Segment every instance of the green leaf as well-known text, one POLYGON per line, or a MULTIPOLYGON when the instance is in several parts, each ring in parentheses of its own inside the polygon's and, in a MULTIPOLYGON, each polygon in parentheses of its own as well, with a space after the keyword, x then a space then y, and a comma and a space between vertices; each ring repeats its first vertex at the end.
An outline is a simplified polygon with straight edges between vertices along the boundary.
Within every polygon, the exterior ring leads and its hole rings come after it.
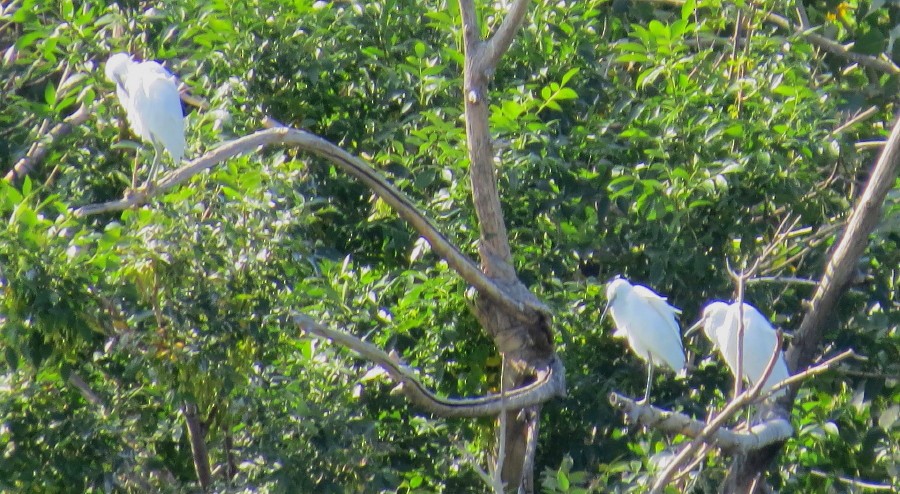
POLYGON ((564 86, 578 73, 580 69, 576 67, 569 70, 562 76, 560 84, 564 86))
POLYGON ((561 470, 557 472, 557 484, 560 490, 564 491, 568 491, 570 487, 569 479, 564 471, 561 470))
POLYGON ((694 13, 696 9, 696 0, 686 0, 681 9, 681 20, 689 20, 694 13))

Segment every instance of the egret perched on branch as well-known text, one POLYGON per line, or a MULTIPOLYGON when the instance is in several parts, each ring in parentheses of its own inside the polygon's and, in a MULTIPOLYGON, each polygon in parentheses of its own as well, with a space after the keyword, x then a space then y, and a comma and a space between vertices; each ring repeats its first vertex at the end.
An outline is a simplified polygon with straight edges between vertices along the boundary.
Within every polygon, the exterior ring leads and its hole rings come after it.
POLYGON ((643 402, 647 402, 649 397, 654 366, 663 363, 676 372, 685 368, 685 359, 680 332, 676 317, 681 311, 667 303, 666 299, 645 286, 633 285, 623 278, 616 278, 607 287, 607 308, 610 312, 617 328, 613 337, 626 337, 630 347, 639 357, 648 362, 648 379, 643 402))
MULTIPOLYGON (((752 305, 743 303, 743 323, 744 327, 742 365, 742 374, 751 384, 755 384, 762 376, 771 357, 776 350, 777 334, 766 318, 752 305)), ((688 334, 702 326, 707 337, 718 350, 734 376, 737 370, 737 355, 740 314, 740 306, 736 303, 729 304, 721 301, 715 301, 704 308, 701 320, 689 329, 688 334)), ((763 391, 770 389, 776 384, 790 376, 780 348, 777 350, 779 354, 772 370, 763 387, 763 391)), ((774 396, 781 396, 786 391, 780 390, 774 396)))
POLYGON ((155 61, 135 62, 130 54, 118 53, 111 56, 106 63, 105 70, 106 77, 116 84, 117 95, 121 105, 125 108, 128 121, 134 133, 154 146, 155 156, 149 172, 146 184, 152 186, 152 180, 162 159, 162 149, 166 150, 176 165, 181 161, 184 155, 185 145, 184 119, 178 89, 173 75, 155 61))

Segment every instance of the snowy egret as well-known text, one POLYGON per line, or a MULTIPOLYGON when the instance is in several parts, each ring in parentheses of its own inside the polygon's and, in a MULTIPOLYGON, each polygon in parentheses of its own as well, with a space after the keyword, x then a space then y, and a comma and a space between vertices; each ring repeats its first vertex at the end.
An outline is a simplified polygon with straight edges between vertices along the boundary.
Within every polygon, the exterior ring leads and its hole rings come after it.
POLYGON ((134 133, 154 146, 155 156, 149 172, 146 184, 152 186, 152 181, 162 157, 162 149, 166 150, 176 165, 183 159, 185 147, 184 119, 178 91, 174 76, 155 61, 135 62, 132 56, 124 53, 118 53, 111 56, 106 63, 105 70, 106 78, 115 83, 119 102, 125 108, 128 121, 134 133))
POLYGON ((666 299, 645 286, 633 285, 623 278, 616 278, 607 286, 607 309, 611 314, 616 327, 613 337, 626 337, 630 347, 639 357, 648 362, 648 379, 644 398, 641 403, 648 402, 654 365, 663 363, 676 372, 685 368, 685 359, 680 332, 676 317, 681 311, 667 303, 666 299))
MULTIPOLYGON (((742 376, 753 385, 760 379, 775 349, 777 342, 776 332, 766 318, 752 305, 743 303, 743 322, 744 328, 742 366, 742 376)), ((688 334, 702 326, 705 334, 722 356, 732 373, 736 375, 739 322, 741 318, 739 305, 735 303, 729 304, 720 300, 706 305, 701 320, 689 329, 688 334)), ((781 350, 778 348, 779 354, 772 370, 763 387, 764 392, 769 389, 790 376, 781 350)), ((778 396, 785 394, 783 389, 773 395, 778 396)))

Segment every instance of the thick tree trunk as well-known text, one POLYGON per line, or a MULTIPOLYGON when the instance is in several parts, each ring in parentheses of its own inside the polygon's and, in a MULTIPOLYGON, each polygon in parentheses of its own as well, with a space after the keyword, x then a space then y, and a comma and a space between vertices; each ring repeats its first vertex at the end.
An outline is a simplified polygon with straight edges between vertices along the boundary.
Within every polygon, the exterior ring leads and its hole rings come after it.
MULTIPOLYGON (((464 92, 467 140, 472 192, 480 229, 479 253, 483 272, 517 300, 537 300, 519 280, 511 263, 512 257, 498 191, 489 123, 488 79, 501 55, 507 50, 524 17, 529 2, 522 0, 515 2, 495 35, 487 41, 482 40, 474 3, 470 0, 460 0, 465 54, 464 92)), ((548 367, 554 354, 548 321, 542 314, 514 314, 494 304, 488 297, 480 296, 476 303, 476 315, 483 327, 492 337, 504 359, 504 388, 511 389, 525 385, 534 379, 535 370, 548 367)), ((496 447, 504 452, 501 476, 507 490, 515 492, 523 485, 527 493, 533 490, 531 465, 541 407, 530 407, 524 410, 510 410, 507 415, 505 432, 501 434, 498 427, 498 441, 503 438, 504 443, 496 447)))

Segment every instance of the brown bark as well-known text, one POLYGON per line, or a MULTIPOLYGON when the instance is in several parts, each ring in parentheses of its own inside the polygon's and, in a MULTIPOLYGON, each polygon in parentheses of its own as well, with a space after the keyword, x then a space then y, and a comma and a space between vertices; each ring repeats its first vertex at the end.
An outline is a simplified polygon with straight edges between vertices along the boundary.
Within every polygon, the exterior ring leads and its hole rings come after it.
POLYGON ((203 430, 197 414, 197 406, 186 401, 182 407, 182 412, 184 416, 188 432, 188 435, 191 447, 193 460, 199 483, 203 491, 207 492, 210 486, 211 476, 208 453, 203 430))
MULTIPOLYGON (((472 193, 480 230, 479 253, 483 272, 517 300, 537 302, 535 298, 519 280, 511 263, 512 257, 498 191, 489 124, 489 79, 502 55, 507 50, 527 11, 530 2, 519 0, 512 5, 497 32, 487 41, 480 39, 480 26, 472 0, 460 0, 465 55, 464 82, 465 118, 472 193)), ((497 305, 495 301, 480 294, 475 307, 477 319, 493 339, 504 359, 504 388, 511 389, 522 387, 532 381, 537 369, 547 369, 555 358, 549 324, 545 314, 534 312, 529 314, 515 313, 497 305)), ((504 434, 497 434, 503 445, 498 444, 497 451, 504 451, 501 477, 507 489, 516 492, 521 485, 527 493, 534 491, 531 467, 541 407, 534 406, 523 409, 509 410, 504 434)))

